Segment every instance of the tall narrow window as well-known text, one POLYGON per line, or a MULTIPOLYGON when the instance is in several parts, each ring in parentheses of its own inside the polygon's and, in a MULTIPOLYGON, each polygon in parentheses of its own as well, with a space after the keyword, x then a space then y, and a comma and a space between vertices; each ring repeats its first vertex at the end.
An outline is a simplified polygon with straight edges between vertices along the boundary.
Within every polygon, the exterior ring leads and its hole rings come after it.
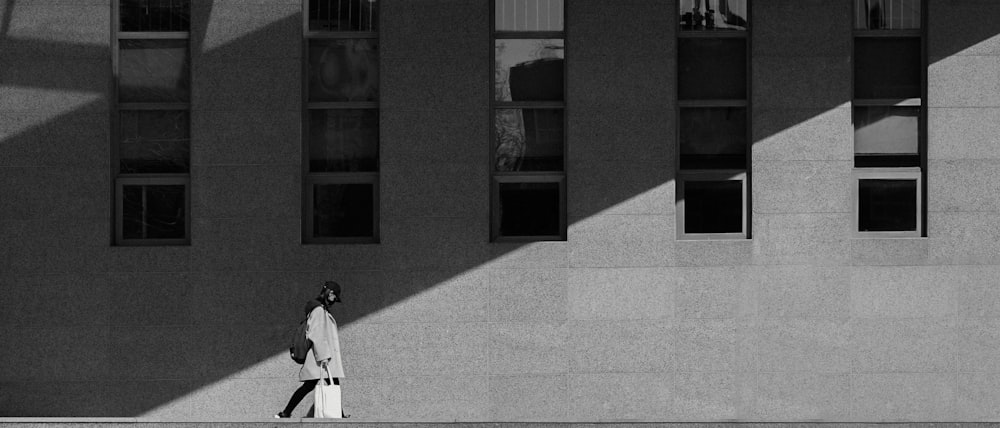
POLYGON ((678 237, 682 239, 744 239, 750 237, 749 220, 750 144, 749 97, 749 0, 680 0, 678 43, 678 146, 677 201, 678 237))
POLYGON ((116 85, 116 101, 112 108, 114 191, 114 240, 117 245, 184 245, 190 243, 190 9, 189 0, 116 0, 113 5, 115 21, 113 43, 113 69, 116 85))
POLYGON ((305 105, 303 117, 304 195, 303 226, 303 241, 307 243, 373 243, 379 240, 379 71, 378 0, 306 0, 305 25, 304 79, 305 105))
POLYGON ((922 31, 922 5, 920 0, 854 0, 854 91, 853 102, 854 148, 853 192, 855 202, 854 219, 857 236, 888 237, 914 237, 923 235, 925 155, 924 144, 926 71, 922 31))
POLYGON ((492 129, 490 145, 491 161, 491 241, 508 241, 566 240, 565 107, 565 44, 563 0, 493 0, 493 43, 494 55, 491 108, 492 129))

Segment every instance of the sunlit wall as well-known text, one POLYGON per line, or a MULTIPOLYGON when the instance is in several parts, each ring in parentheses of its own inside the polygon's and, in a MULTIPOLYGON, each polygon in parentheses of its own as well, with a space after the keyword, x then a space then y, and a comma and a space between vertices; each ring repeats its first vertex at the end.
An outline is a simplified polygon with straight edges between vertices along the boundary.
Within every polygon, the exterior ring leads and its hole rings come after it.
MULTIPOLYGON (((773 421, 995 420, 1000 417, 1000 288, 1000 73, 1000 3, 986 0, 928 0, 927 237, 902 239, 852 238, 852 7, 847 0, 754 0, 751 7, 751 240, 678 241, 675 185, 677 146, 677 0, 566 0, 567 241, 522 243, 489 243, 491 25, 489 0, 380 0, 380 244, 302 245, 303 0, 193 0, 191 23, 191 245, 154 247, 112 246, 111 0, 1 0, 0 25, 0 343, 0 416, 133 416, 172 419, 270 418, 297 386, 297 367, 286 355, 288 337, 325 279, 344 284, 344 303, 334 310, 342 332, 345 409, 359 419, 462 421, 552 420, 773 421)), ((304 416, 309 398, 293 414, 304 416)))

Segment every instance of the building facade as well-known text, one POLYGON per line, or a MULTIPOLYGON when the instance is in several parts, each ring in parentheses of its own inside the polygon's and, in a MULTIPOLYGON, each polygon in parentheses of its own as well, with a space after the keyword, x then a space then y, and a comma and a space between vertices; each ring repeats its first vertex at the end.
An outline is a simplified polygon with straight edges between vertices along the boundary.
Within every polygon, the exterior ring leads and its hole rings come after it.
POLYGON ((137 416, 157 418, 265 418, 279 411, 298 384, 287 349, 304 304, 331 278, 344 286, 343 304, 334 307, 343 345, 345 409, 356 418, 418 421, 603 420, 706 421, 983 421, 1000 419, 1000 191, 1000 175, 1000 3, 992 0, 472 0, 347 0, 349 20, 313 0, 1 0, 0 29, 0 342, 0 416, 137 416))

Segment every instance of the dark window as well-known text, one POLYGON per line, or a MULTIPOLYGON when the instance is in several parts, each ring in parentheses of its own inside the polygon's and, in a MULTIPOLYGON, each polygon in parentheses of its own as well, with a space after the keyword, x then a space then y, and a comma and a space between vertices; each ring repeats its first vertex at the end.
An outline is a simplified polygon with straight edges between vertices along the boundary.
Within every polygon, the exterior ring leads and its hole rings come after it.
POLYGON ((176 111, 162 110, 139 110, 135 111, 122 111, 120 116, 119 173, 189 173, 190 144, 189 135, 189 112, 185 110, 176 111))
POLYGON ((310 39, 309 44, 309 83, 308 98, 310 102, 329 101, 377 101, 379 94, 379 60, 377 39, 310 39))
POLYGON ((680 239, 750 239, 748 187, 750 174, 749 164, 750 146, 749 107, 749 0, 678 0, 680 21, 677 44, 678 152, 676 187, 678 191, 677 234, 680 239))
POLYGON ((500 235, 509 237, 526 236, 557 236, 561 235, 560 224, 560 185, 556 183, 499 183, 499 211, 500 235))
POLYGON ((921 28, 922 0, 855 0, 853 121, 854 127, 854 169, 851 179, 856 181, 855 223, 857 236, 913 237, 923 236, 925 156, 923 145, 926 122, 924 104, 926 61, 924 57, 924 40, 921 28))
POLYGON ((908 99, 921 97, 921 38, 857 37, 855 41, 855 99, 908 99))
POLYGON ((917 231, 917 180, 861 179, 858 184, 859 199, 858 203, 859 215, 858 221, 859 231, 868 232, 899 231, 917 231))
POLYGON ((123 225, 122 238, 127 239, 183 239, 186 235, 186 211, 185 185, 124 185, 123 190, 123 225))
POLYGON ((491 113, 491 240, 566 240, 565 173, 566 134, 565 129, 565 58, 566 52, 562 0, 494 0, 492 41, 494 58, 492 86, 491 113))
POLYGON ((377 243, 379 239, 380 100, 379 9, 377 0, 308 0, 305 31, 306 47, 303 59, 306 107, 303 113, 303 133, 305 205, 303 212, 303 243, 377 243))
POLYGON ((188 54, 188 40, 145 40, 128 39, 119 41, 120 52, 119 59, 119 75, 118 86, 120 102, 188 102, 190 97, 190 77, 188 54))
POLYGON ((681 108, 680 119, 680 169, 744 169, 746 165, 747 137, 747 125, 746 108, 738 107, 722 107, 718 108, 681 108))
POLYGON ((373 184, 323 184, 313 186, 314 190, 312 215, 314 224, 313 237, 322 238, 369 237, 374 235, 373 211, 374 199, 373 184))
POLYGON ((747 75, 746 40, 741 38, 681 38, 679 42, 679 60, 678 64, 679 96, 682 100, 746 99, 747 75))
POLYGON ((716 181, 701 181, 689 180, 684 182, 684 234, 740 233, 743 231, 743 181, 732 180, 716 181))
POLYGON ((119 0, 120 26, 120 31, 125 32, 188 32, 190 27, 190 0, 119 0))
POLYGON ((310 172, 378 172, 379 113, 377 109, 318 109, 309 111, 309 148, 310 172))
POLYGON ((113 6, 119 13, 112 40, 112 52, 114 56, 115 96, 112 115, 112 140, 115 208, 113 216, 114 228, 114 244, 119 245, 187 245, 190 241, 190 153, 191 149, 190 9, 189 0, 114 0, 113 6))

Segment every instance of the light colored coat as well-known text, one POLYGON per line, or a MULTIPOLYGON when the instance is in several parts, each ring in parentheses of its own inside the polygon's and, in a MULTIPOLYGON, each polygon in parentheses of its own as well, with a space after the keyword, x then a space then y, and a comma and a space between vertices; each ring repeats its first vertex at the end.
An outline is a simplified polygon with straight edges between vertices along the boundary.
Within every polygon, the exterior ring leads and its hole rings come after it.
POLYGON ((310 354, 306 358, 299 372, 299 380, 304 381, 325 378, 326 374, 320 367, 318 362, 329 359, 328 366, 331 378, 343 378, 344 374, 341 357, 338 332, 336 322, 332 316, 320 305, 311 310, 307 323, 306 336, 312 343, 310 354))

